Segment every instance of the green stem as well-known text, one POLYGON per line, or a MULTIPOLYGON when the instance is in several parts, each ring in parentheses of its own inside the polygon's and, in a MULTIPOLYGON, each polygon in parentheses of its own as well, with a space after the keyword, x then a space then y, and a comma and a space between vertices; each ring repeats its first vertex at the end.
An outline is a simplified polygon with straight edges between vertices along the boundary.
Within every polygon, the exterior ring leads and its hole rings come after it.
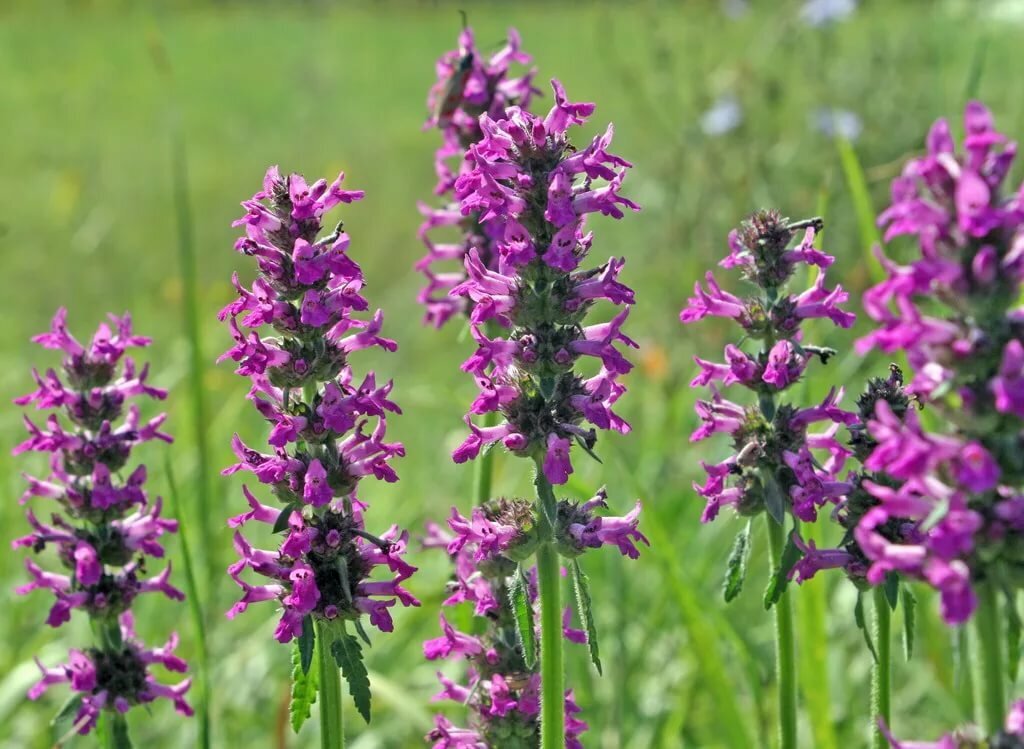
POLYGON ((345 746, 343 725, 342 692, 340 671, 332 655, 331 645, 334 640, 334 632, 331 625, 323 621, 317 621, 315 625, 316 629, 319 674, 318 685, 318 697, 321 729, 321 749, 341 749, 345 746))
POLYGON ((563 662, 560 590, 560 569, 559 556, 554 545, 554 530, 551 522, 555 517, 557 506, 551 485, 545 477, 541 461, 538 460, 535 482, 538 498, 537 512, 539 520, 540 544, 537 551, 538 585, 541 611, 541 749, 564 749, 565 743, 564 718, 564 666, 563 662))
POLYGON ((976 662, 975 686, 976 692, 975 707, 981 714, 976 716, 988 735, 992 735, 1003 728, 1006 706, 1004 673, 1005 667, 1002 651, 1003 636, 997 592, 990 582, 982 582, 976 586, 978 605, 974 618, 977 638, 978 658, 976 662))
MULTIPOLYGON (((475 461, 474 490, 475 506, 481 506, 491 498, 493 474, 494 448, 488 450, 475 461)), ((482 426, 489 427, 497 424, 498 412, 490 412, 483 415, 482 426)))
POLYGON ((888 749, 889 743, 879 730, 877 724, 878 719, 882 718, 887 725, 891 725, 891 610, 883 586, 876 586, 873 591, 874 617, 873 637, 877 651, 878 661, 873 665, 871 683, 871 716, 873 741, 872 745, 874 749, 888 749))
POLYGON ((122 714, 112 710, 104 710, 100 716, 102 726, 100 731, 98 732, 102 749, 128 749, 132 746, 129 737, 126 717, 122 714))
MULTIPOLYGON (((785 591, 774 605, 775 621, 776 669, 778 692, 779 749, 797 749, 797 700, 795 670, 795 656, 792 606, 788 595, 785 591)), ((773 570, 779 568, 785 541, 784 527, 766 514, 771 564, 773 570)))

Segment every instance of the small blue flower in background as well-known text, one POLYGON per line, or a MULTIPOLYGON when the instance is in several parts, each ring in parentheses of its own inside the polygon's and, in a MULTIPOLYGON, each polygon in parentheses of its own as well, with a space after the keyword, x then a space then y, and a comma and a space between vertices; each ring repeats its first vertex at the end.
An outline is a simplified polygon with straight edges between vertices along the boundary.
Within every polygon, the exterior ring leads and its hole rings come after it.
POLYGON ((702 114, 700 120, 700 126, 703 133, 710 137, 720 136, 735 130, 743 121, 743 112, 739 100, 733 94, 726 94, 718 98, 710 109, 702 114))
POLYGON ((800 13, 801 20, 811 26, 820 27, 846 20, 856 9, 856 0, 807 0, 802 7, 800 13))
POLYGON ((848 141, 853 142, 857 140, 863 131, 863 124, 860 117, 852 111, 835 108, 819 108, 811 114, 812 123, 814 128, 827 137, 833 138, 840 137, 848 141))

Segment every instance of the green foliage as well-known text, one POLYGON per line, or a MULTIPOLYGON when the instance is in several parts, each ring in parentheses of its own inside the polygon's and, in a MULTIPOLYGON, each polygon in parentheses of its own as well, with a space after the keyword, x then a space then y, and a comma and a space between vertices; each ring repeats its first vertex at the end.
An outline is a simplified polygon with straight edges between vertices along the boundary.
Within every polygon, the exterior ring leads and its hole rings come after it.
POLYGON ((749 518, 744 527, 736 536, 727 564, 727 569, 723 585, 723 597, 726 602, 732 601, 741 591, 747 570, 747 563, 750 553, 750 538, 752 522, 749 518))
POLYGON ((527 582, 520 565, 516 570, 509 581, 508 590, 509 598, 516 626, 516 633, 523 655, 525 665, 531 669, 535 667, 537 662, 537 645, 535 631, 535 623, 533 607, 529 603, 527 592, 527 582))
POLYGON ((598 637, 592 609, 592 602, 587 577, 580 567, 578 559, 573 559, 571 570, 575 598, 580 619, 584 626, 587 636, 587 642, 591 658, 599 674, 602 674, 602 667, 599 652, 598 637))
POLYGON ((291 699, 289 707, 290 722, 293 730, 297 735, 305 722, 311 715, 311 707, 316 702, 318 683, 319 669, 311 669, 308 664, 312 659, 315 647, 315 640, 311 639, 309 659, 305 655, 302 644, 299 640, 295 641, 292 648, 292 672, 291 699))
POLYGON ((341 670, 357 709, 365 721, 369 724, 371 717, 371 695, 368 674, 363 658, 362 650, 358 639, 344 631, 339 629, 335 634, 334 640, 331 644, 331 651, 337 664, 341 670))
MULTIPOLYGON (((764 608, 769 609, 778 602, 788 586, 790 572, 803 554, 794 542, 792 533, 786 535, 786 542, 783 548, 778 568, 772 571, 769 582, 764 594, 764 608)), ((767 522, 776 522, 769 518, 767 522)))

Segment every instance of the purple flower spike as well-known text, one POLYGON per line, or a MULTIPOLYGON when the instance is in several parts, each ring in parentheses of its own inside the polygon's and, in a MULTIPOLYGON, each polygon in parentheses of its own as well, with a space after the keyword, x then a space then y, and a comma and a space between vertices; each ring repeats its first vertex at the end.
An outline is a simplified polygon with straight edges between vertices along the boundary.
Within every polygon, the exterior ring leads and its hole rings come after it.
MULTIPOLYGON (((443 140, 435 155, 435 165, 438 181, 434 191, 438 197, 451 201, 457 179, 473 169, 472 155, 466 151, 484 137, 480 117, 485 114, 494 120, 501 119, 507 107, 515 105, 527 109, 534 95, 541 92, 533 86, 534 68, 516 77, 510 73, 511 65, 529 65, 531 57, 522 51, 518 31, 509 29, 506 45, 488 58, 476 49, 472 29, 465 28, 459 38, 459 48, 445 53, 436 63, 437 80, 428 93, 427 105, 431 113, 423 129, 439 128, 443 140)), ((450 297, 448 292, 464 280, 463 261, 470 251, 476 251, 486 267, 496 270, 498 255, 494 245, 501 238, 481 224, 479 215, 464 216, 457 205, 449 204, 441 208, 420 204, 424 220, 419 230, 419 237, 428 250, 415 267, 428 279, 418 298, 426 309, 425 322, 438 327, 461 312, 472 311, 473 300, 450 297), (454 238, 436 239, 438 228, 454 238), (442 227, 451 227, 459 232, 447 231, 442 227)))
POLYGON ((1003 727, 993 735, 985 737, 984 732, 977 726, 970 724, 961 727, 950 733, 944 735, 935 741, 905 741, 896 739, 883 720, 879 719, 879 728, 892 749, 971 749, 975 747, 990 747, 994 749, 1001 747, 1015 747, 1024 743, 1024 700, 1017 700, 1011 704, 1003 727))
MULTIPOLYGON (((1019 305, 1024 269, 1024 213, 1021 190, 1005 184, 1017 146, 995 128, 990 112, 978 102, 969 102, 964 113, 964 137, 959 147, 946 120, 937 121, 926 138, 926 155, 909 161, 891 187, 892 203, 879 217, 887 241, 906 236, 917 250, 908 266, 900 266, 877 251, 888 277, 865 293, 865 309, 878 326, 858 343, 861 350, 903 351, 915 372, 909 389, 946 427, 930 433, 913 412, 903 417, 880 403, 867 425, 873 447, 865 465, 899 480, 864 483, 876 506, 862 517, 855 535, 870 563, 869 580, 895 571, 925 581, 940 592, 943 616, 951 624, 969 619, 976 605, 975 584, 1012 579, 1018 566, 1016 551, 1024 541, 1019 516, 1024 490, 1018 439, 1024 422, 1024 310, 1019 305)), ((1012 597, 1014 585, 1007 584, 1006 593, 1012 597)))
MULTIPOLYGON (((637 211, 637 205, 618 194, 629 163, 610 153, 611 129, 577 152, 571 148, 566 130, 585 121, 594 106, 569 103, 559 82, 553 82, 556 104, 544 119, 514 106, 497 115, 481 114, 482 139, 470 147, 471 160, 454 185, 464 216, 479 215, 484 228, 497 238, 493 246, 498 256, 494 270, 484 265, 479 249, 472 249, 465 258, 466 280, 452 287, 451 295, 472 302, 471 328, 478 347, 462 368, 474 375, 482 392, 470 414, 500 411, 507 418, 493 435, 519 456, 541 457, 548 481, 563 485, 573 470, 569 452, 574 442, 591 449, 596 439, 595 428, 625 430, 629 428, 610 408, 625 390, 617 379, 632 368, 619 347, 638 345, 621 331, 629 308, 605 324, 582 325, 591 301, 604 298, 621 305, 633 304, 633 292, 615 280, 623 262, 613 259, 603 266, 587 270, 580 268, 594 240, 584 229, 587 213, 603 213, 621 219, 620 205, 637 211), (602 366, 600 377, 585 381, 573 369, 581 356, 598 358, 602 366), (506 335, 494 335, 507 327, 506 335)), ((474 457, 488 437, 471 425, 473 436, 453 455, 457 462, 474 457)))
POLYGON ((718 434, 730 435, 737 451, 721 463, 704 466, 708 479, 694 490, 706 501, 702 522, 712 521, 725 505, 746 516, 766 510, 780 523, 786 511, 801 519, 813 522, 820 507, 837 502, 849 487, 839 476, 845 451, 832 437, 835 428, 855 422, 856 417, 838 406, 843 390, 833 390, 820 405, 803 408, 776 400, 800 380, 813 358, 826 363, 835 351, 805 343, 801 329, 803 320, 816 317, 827 318, 838 327, 849 327, 854 316, 838 307, 848 298, 839 286, 832 290, 825 288, 825 271, 835 260, 814 247, 815 233, 822 227, 819 219, 791 224, 776 211, 761 211, 728 236, 729 253, 719 265, 728 269, 739 268, 745 279, 760 290, 759 294, 744 299, 721 288, 709 271, 706 276, 706 289, 699 283, 680 316, 682 323, 692 323, 710 315, 732 319, 744 329, 745 337, 763 343, 755 354, 730 343, 725 348, 723 364, 695 357, 699 370, 691 385, 708 385, 712 398, 696 402, 696 410, 701 422, 690 438, 697 442, 718 434), (785 294, 787 284, 800 264, 817 267, 817 278, 811 288, 800 294, 785 294), (739 385, 757 394, 757 406, 748 407, 724 397, 716 385, 739 385), (824 447, 831 459, 818 462, 815 454, 824 447), (809 432, 809 426, 823 423, 825 432, 809 432))
POLYGON ((380 631, 393 631, 392 608, 420 604, 402 584, 417 570, 404 561, 408 535, 393 526, 377 537, 368 532, 363 519, 368 506, 357 498, 358 485, 366 476, 393 483, 399 479, 390 462, 405 453, 403 444, 387 440, 387 415, 401 410, 390 398, 392 382, 379 383, 373 371, 358 380, 348 360, 367 347, 395 351, 395 342, 383 336, 382 311, 372 312, 361 292, 365 284, 359 265, 348 255, 350 239, 340 227, 323 234, 323 215, 337 205, 361 201, 364 192, 342 189, 343 173, 330 185, 323 179, 310 184, 298 173, 283 177, 275 166, 266 173, 262 190, 242 204, 247 213, 233 225, 243 227, 247 235, 235 244, 240 253, 255 258, 259 274, 250 289, 233 279, 239 298, 221 311, 237 344, 223 356, 241 364, 236 371, 251 381, 248 398, 270 425, 267 448, 252 449, 236 435, 231 445, 239 461, 223 472, 250 471, 280 502, 277 506, 265 504, 243 485, 249 510, 227 521, 236 530, 256 521, 283 535, 275 550, 256 549, 239 529, 233 540, 239 559, 227 570, 243 594, 227 615, 231 619, 255 604, 271 601, 282 613, 273 637, 284 644, 311 632, 313 622, 353 622, 361 633, 363 616, 380 631), (253 585, 250 575, 265 580, 253 585))
MULTIPOLYGON (((469 709, 467 727, 457 727, 442 715, 435 716, 435 725, 425 738, 432 747, 484 747, 509 745, 536 746, 540 739, 540 674, 534 669, 528 668, 516 640, 514 615, 510 605, 510 587, 518 573, 516 560, 528 557, 536 545, 531 504, 523 500, 494 500, 474 509, 469 520, 454 510, 448 522, 452 534, 433 526, 426 546, 446 548, 454 564, 455 574, 445 606, 471 605, 475 615, 483 619, 474 636, 458 631, 443 614, 440 619, 441 635, 424 643, 424 657, 429 660, 455 660, 469 663, 466 683, 461 685, 439 672, 438 677, 443 689, 433 699, 452 701, 469 709)), ((589 727, 575 716, 580 712, 569 690, 565 697, 566 747, 581 749, 580 737, 589 727)), ((586 644, 586 631, 572 627, 572 609, 564 609, 562 635, 571 643, 586 644)), ((523 576, 529 606, 538 607, 535 569, 523 576)), ((604 492, 578 509, 584 513, 604 504, 604 492)), ((635 518, 625 520, 634 530, 614 531, 616 537, 635 533, 635 518)), ((614 525, 618 519, 604 518, 614 525)))
POLYGON ((32 580, 16 589, 18 593, 47 589, 55 598, 46 621, 53 628, 70 621, 74 609, 86 612, 98 637, 95 647, 71 651, 68 663, 51 669, 39 664, 43 677, 28 693, 34 700, 52 685, 67 682, 80 699, 73 726, 81 735, 91 732, 103 710, 123 714, 133 707, 166 696, 184 716, 193 714, 184 697, 191 683, 188 679, 172 687, 159 684, 147 669, 156 662, 173 671, 184 672, 187 665, 173 654, 177 635, 163 648, 147 650, 134 634, 130 607, 138 595, 156 591, 175 601, 185 596, 169 583, 170 564, 152 578, 145 577, 146 557, 163 558, 162 535, 177 532, 177 521, 161 517, 162 501, 145 493, 146 466, 128 467, 134 447, 152 440, 171 442, 172 438, 159 430, 167 415, 161 414, 143 423, 139 407, 129 400, 143 396, 162 401, 167 391, 147 385, 148 364, 139 368, 126 350, 149 345, 150 339, 132 334, 130 316, 110 316, 111 324, 102 323, 87 346, 79 342, 66 330, 67 311, 62 308, 54 316, 50 331, 32 339, 46 348, 64 352, 61 371, 32 372, 39 389, 14 401, 51 412, 42 428, 25 416, 29 438, 14 449, 15 454, 32 451, 49 453, 51 474, 45 479, 26 476, 29 486, 21 502, 36 497, 57 503, 44 523, 31 508, 25 513, 33 532, 12 542, 12 548, 29 548, 36 554, 51 546, 67 574, 46 571, 29 558, 24 562, 32 580))

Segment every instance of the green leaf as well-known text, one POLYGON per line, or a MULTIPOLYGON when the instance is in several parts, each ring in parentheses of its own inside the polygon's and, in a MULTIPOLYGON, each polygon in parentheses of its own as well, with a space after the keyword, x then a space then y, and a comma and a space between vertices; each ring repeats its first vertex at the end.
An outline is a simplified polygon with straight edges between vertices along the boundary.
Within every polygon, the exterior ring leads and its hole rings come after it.
MULTIPOLYGON (((289 712, 293 731, 298 734, 304 723, 311 716, 311 707, 316 701, 318 685, 319 669, 309 669, 308 664, 304 666, 305 656, 302 650, 301 643, 297 641, 293 647, 292 656, 292 674, 291 697, 289 712)), ((311 646, 314 651, 317 642, 311 637, 311 646)))
POLYGON ((766 510, 772 520, 780 525, 784 524, 785 519, 786 497, 784 492, 775 475, 769 471, 761 471, 760 475, 763 485, 766 510))
POLYGON ((894 572, 890 572, 886 576, 884 584, 884 593, 891 610, 895 610, 899 596, 900 583, 898 574, 894 572))
POLYGON ((723 587, 723 593, 726 603, 734 600, 741 591, 745 578, 750 549, 751 520, 748 520, 744 528, 736 537, 727 564, 727 569, 723 587))
POLYGON ((302 621, 302 631, 300 636, 297 641, 298 648, 300 655, 300 663, 302 671, 305 675, 309 673, 313 657, 316 635, 311 617, 307 614, 302 621))
POLYGON ((869 631, 867 625, 864 613, 863 600, 862 592, 858 592, 856 606, 855 604, 854 614, 856 626, 861 630, 864 640, 870 651, 873 659, 876 664, 878 663, 878 656, 869 631))
POLYGON ((363 659, 362 650, 358 639, 344 631, 338 631, 331 646, 331 651, 337 664, 341 670, 343 676, 348 684, 349 690, 357 709, 367 723, 371 720, 371 698, 369 678, 363 659))
POLYGON ((882 267, 870 250, 875 246, 881 244, 882 238, 876 223, 876 216, 873 208, 869 189, 863 168, 852 144, 846 138, 838 137, 835 141, 845 179, 854 206, 860 240, 868 257, 867 262, 873 281, 881 281, 884 275, 882 267))
POLYGON ((580 566, 578 560, 574 558, 571 569, 574 589, 578 612, 585 629, 591 658, 599 674, 603 674, 599 653, 598 639, 596 627, 592 612, 592 603, 587 578, 580 566))
POLYGON ((54 728, 57 735, 61 735, 67 732, 70 726, 65 725, 75 717, 82 705, 83 697, 81 693, 73 693, 65 702, 58 712, 50 722, 50 726, 54 728))
POLYGON ((361 619, 355 619, 353 623, 357 632, 361 639, 365 642, 368 647, 372 647, 372 644, 365 629, 362 624, 361 619))
POLYGON ((272 531, 275 534, 281 533, 288 529, 289 518, 292 512, 300 508, 297 503, 290 503, 283 508, 279 514, 274 524, 272 531))
POLYGON ((906 660, 910 660, 912 656, 914 646, 916 623, 916 611, 917 601, 909 585, 904 584, 901 589, 901 601, 903 612, 903 643, 906 660))
POLYGON ((1021 637, 1022 623, 1017 606, 1016 595, 1011 591, 1006 592, 1006 611, 1007 627, 1006 631, 1007 655, 1007 673, 1011 682, 1016 682, 1021 654, 1021 637))
POLYGON ((770 609, 780 599, 788 584, 788 577, 789 573, 802 556, 802 553, 793 540, 793 536, 791 532, 787 537, 787 541, 781 555, 778 569, 774 570, 764 595, 764 605, 766 609, 770 609))
POLYGON ((516 632, 523 655, 524 663, 528 669, 533 669, 537 661, 537 648, 533 609, 528 600, 526 580, 520 565, 513 574, 509 588, 509 599, 516 625, 516 632))

